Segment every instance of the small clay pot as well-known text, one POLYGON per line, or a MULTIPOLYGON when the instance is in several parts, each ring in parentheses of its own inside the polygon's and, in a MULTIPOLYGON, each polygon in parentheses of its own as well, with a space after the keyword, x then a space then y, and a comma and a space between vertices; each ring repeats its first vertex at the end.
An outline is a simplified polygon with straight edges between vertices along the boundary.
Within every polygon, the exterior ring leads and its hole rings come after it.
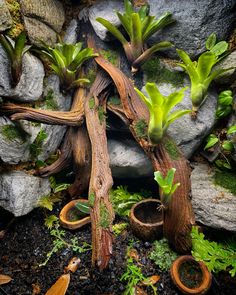
POLYGON ((184 255, 186 256, 181 256, 174 261, 171 267, 170 271, 171 277, 174 283, 180 291, 184 294, 206 294, 209 289, 211 285, 212 280, 212 276, 204 263, 200 261, 196 261, 193 257, 189 255, 184 255))
POLYGON ((80 228, 85 225, 91 222, 91 220, 90 216, 82 212, 75 206, 78 202, 86 203, 89 201, 85 199, 76 199, 78 200, 73 200, 71 201, 63 207, 60 213, 59 218, 61 226, 68 229, 73 230, 80 228))
POLYGON ((153 241, 162 237, 163 233, 163 215, 161 207, 160 209, 161 203, 158 199, 146 199, 137 203, 131 208, 130 217, 130 222, 131 228, 134 234, 139 238, 145 241, 153 241))

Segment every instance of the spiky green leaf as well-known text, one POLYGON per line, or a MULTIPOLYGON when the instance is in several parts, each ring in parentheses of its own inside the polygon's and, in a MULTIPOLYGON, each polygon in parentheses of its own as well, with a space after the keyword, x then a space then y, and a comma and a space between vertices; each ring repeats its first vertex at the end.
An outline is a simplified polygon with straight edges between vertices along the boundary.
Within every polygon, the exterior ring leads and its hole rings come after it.
POLYGON ((216 43, 216 35, 217 34, 213 33, 207 38, 205 46, 207 50, 211 50, 214 46, 216 43))

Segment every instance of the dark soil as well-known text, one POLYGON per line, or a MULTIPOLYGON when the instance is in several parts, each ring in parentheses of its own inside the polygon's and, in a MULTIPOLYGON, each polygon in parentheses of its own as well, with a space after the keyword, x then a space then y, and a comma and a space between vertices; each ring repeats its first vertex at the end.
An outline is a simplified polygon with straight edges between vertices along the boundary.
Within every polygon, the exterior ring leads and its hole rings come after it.
MULTIPOLYGON (((45 259, 47 254, 52 248, 53 239, 44 224, 45 212, 41 209, 36 209, 28 215, 15 220, 6 233, 0 240, 0 274, 6 274, 14 278, 9 284, 1 285, 0 294, 16 295, 39 294, 44 294, 63 272, 64 268, 75 254, 69 249, 63 249, 54 254, 45 267, 38 267, 45 259), (40 292, 32 293, 35 286, 39 286, 40 292)), ((152 244, 137 240, 128 229, 128 230, 115 239, 112 258, 108 269, 102 273, 95 269, 91 269, 91 251, 77 255, 81 258, 81 263, 77 271, 71 275, 71 280, 67 295, 88 294, 94 295, 99 294, 107 295, 116 294, 123 294, 126 284, 120 281, 120 277, 124 273, 126 266, 126 251, 128 243, 131 239, 135 239, 134 245, 139 255, 139 262, 142 268, 143 274, 147 276, 156 275, 160 275, 160 279, 157 284, 158 294, 175 295, 180 294, 173 285, 168 272, 161 272, 152 262, 148 257, 152 248, 152 244)), ((222 276, 214 277, 212 286, 209 294, 217 295, 236 294, 236 282, 227 276, 222 276)), ((91 244, 91 240, 90 225, 85 228, 73 232, 67 231, 66 235, 66 239, 76 236, 81 244, 84 242, 91 244)), ((2 211, 0 211, 0 230, 4 228, 8 216, 2 211)), ((52 212, 58 216, 60 208, 59 207, 52 212)), ((152 294, 148 288, 148 294, 152 294)))

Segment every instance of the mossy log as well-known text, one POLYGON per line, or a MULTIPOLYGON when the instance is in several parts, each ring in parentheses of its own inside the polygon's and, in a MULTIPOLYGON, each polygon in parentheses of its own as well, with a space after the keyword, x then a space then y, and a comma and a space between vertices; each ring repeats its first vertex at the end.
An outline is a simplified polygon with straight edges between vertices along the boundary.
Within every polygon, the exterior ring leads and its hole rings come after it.
MULTIPOLYGON (((174 194, 170 203, 169 209, 165 214, 164 221, 164 234, 168 239, 170 244, 180 253, 186 253, 190 251, 191 247, 191 239, 190 234, 191 228, 195 221, 194 214, 192 208, 191 202, 189 197, 191 188, 190 177, 190 168, 188 162, 180 151, 178 159, 173 159, 168 153, 163 142, 157 146, 153 146, 144 138, 137 137, 135 126, 141 120, 149 121, 149 114, 147 109, 143 102, 139 98, 135 91, 132 83, 126 75, 106 60, 101 55, 95 58, 95 59, 99 66, 103 68, 111 77, 117 89, 120 96, 122 106, 119 110, 119 115, 124 117, 123 122, 129 122, 129 127, 134 137, 149 157, 151 159, 154 169, 161 171, 165 176, 168 169, 172 167, 176 167, 175 181, 181 183, 180 187, 174 194)), ((94 42, 90 37, 88 40, 88 45, 96 50, 94 42)), ((115 112, 117 114, 117 106, 115 112)), ((178 150, 177 146, 174 147, 178 150)), ((110 108, 112 110, 111 105, 110 108)))

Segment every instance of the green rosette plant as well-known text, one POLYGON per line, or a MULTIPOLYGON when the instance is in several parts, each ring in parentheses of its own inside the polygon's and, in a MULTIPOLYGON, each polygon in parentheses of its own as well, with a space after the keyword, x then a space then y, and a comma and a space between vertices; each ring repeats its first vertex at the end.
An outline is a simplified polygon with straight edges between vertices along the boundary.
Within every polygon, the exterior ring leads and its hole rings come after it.
POLYGON ((82 49, 82 44, 83 43, 79 42, 75 44, 69 44, 57 43, 54 48, 51 47, 44 44, 43 49, 38 53, 40 53, 49 60, 51 68, 55 74, 59 77, 61 85, 65 90, 91 82, 87 79, 79 77, 79 72, 81 67, 84 62, 98 55, 93 52, 93 49, 89 48, 82 49))
POLYGON ((137 93, 147 106, 149 110, 150 116, 148 127, 148 135, 149 139, 152 144, 158 144, 162 139, 164 135, 170 124, 180 117, 192 111, 190 110, 179 110, 172 112, 170 112, 175 105, 182 101, 184 95, 184 91, 188 88, 182 88, 182 89, 167 96, 162 95, 158 89, 155 83, 147 83, 145 87, 149 97, 144 95, 143 93, 136 88, 135 89, 137 93))
POLYGON ((168 170, 166 177, 163 177, 162 173, 159 171, 154 172, 154 178, 155 180, 158 184, 160 188, 161 192, 161 199, 162 205, 165 211, 168 207, 172 196, 176 190, 180 185, 180 183, 173 183, 176 170, 175 168, 172 168, 168 170))
POLYGON ((155 33, 159 30, 163 28, 174 21, 171 13, 167 12, 163 14, 160 18, 156 19, 155 20, 155 16, 149 16, 149 6, 147 5, 142 6, 136 13, 131 3, 132 2, 128 0, 124 0, 124 5, 125 10, 124 15, 117 11, 116 13, 123 27, 129 38, 129 41, 119 29, 110 22, 103 18, 99 17, 96 20, 104 26, 113 35, 120 41, 123 47, 128 60, 132 65, 132 71, 136 72, 141 65, 156 52, 162 50, 169 48, 173 45, 169 41, 164 41, 154 45, 150 49, 145 50, 145 42, 155 33))
POLYGON ((9 37, 2 34, 0 34, 0 42, 10 61, 11 69, 11 86, 14 87, 18 84, 22 73, 22 59, 24 54, 29 50, 31 46, 27 45, 26 44, 26 36, 25 32, 21 32, 15 40, 15 42, 9 37))
POLYGON ((192 107, 193 115, 195 115, 202 104, 205 100, 207 96, 207 92, 210 85, 212 81, 231 69, 223 69, 219 68, 214 70, 214 66, 224 57, 227 50, 228 46, 227 42, 223 41, 216 43, 216 38, 215 34, 211 34, 208 38, 206 42, 206 47, 207 51, 201 54, 197 61, 192 61, 189 55, 185 51, 178 49, 176 49, 179 56, 183 62, 178 64, 188 73, 191 83, 191 93, 192 107))

